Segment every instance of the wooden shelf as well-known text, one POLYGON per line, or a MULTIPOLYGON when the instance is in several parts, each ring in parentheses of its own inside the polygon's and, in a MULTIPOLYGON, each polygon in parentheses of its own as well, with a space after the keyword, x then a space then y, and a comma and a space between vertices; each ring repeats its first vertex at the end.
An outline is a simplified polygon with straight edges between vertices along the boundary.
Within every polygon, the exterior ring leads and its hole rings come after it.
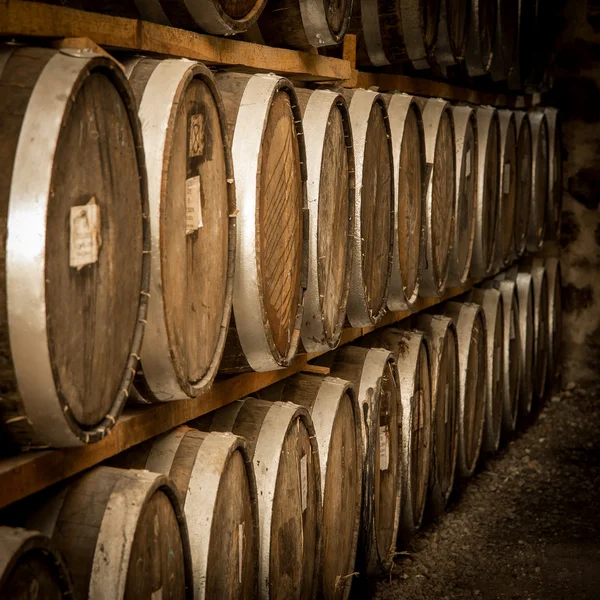
MULTIPOLYGON (((248 373, 218 381, 211 389, 197 398, 166 403, 158 405, 133 407, 127 409, 108 436, 100 442, 91 445, 71 448, 25 452, 12 457, 0 459, 0 508, 4 507, 89 468, 131 447, 238 399, 242 398, 278 381, 305 369, 309 361, 324 353, 299 355, 293 365, 286 369, 263 373, 248 373)), ((462 288, 451 288, 440 298, 419 299, 412 311, 391 312, 385 315, 381 323, 374 327, 346 329, 343 334, 341 344, 346 344, 376 329, 399 321, 448 299, 459 295, 471 289, 473 282, 462 288)))

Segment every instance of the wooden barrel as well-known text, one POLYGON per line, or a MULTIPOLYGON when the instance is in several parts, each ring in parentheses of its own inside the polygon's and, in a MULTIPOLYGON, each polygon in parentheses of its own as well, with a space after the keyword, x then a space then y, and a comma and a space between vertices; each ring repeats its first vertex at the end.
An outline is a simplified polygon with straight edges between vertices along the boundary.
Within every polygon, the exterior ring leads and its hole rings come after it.
POLYGON ((549 192, 549 134, 546 116, 543 112, 529 111, 529 119, 531 126, 532 153, 531 176, 532 187, 531 194, 531 208, 527 239, 527 249, 532 252, 536 251, 543 245, 546 227, 546 220, 549 192))
POLYGON ((452 111, 454 123, 456 154, 456 213, 453 236, 453 251, 449 269, 448 286, 454 287, 463 285, 468 280, 472 258, 475 229, 475 211, 477 196, 478 149, 477 126, 475 111, 469 106, 453 106, 452 111))
POLYGON ((203 430, 230 432, 246 438, 256 477, 258 497, 259 531, 259 596, 273 600, 313 598, 317 590, 319 575, 322 515, 319 452, 313 423, 307 410, 290 402, 274 402, 246 397, 196 421, 203 430))
POLYGON ((517 58, 519 22, 519 8, 520 0, 497 0, 497 21, 493 55, 490 71, 491 79, 496 82, 507 81, 515 65, 517 58))
POLYGON ((261 371, 272 370, 288 366, 294 359, 299 343, 308 254, 308 219, 306 187, 306 159, 300 107, 292 84, 287 79, 271 74, 252 75, 224 73, 217 75, 217 84, 224 102, 232 148, 237 200, 237 244, 233 296, 233 312, 221 368, 224 372, 233 373, 250 370, 261 371))
POLYGON ((470 7, 469 27, 464 57, 467 72, 470 77, 475 77, 485 75, 490 71, 493 57, 498 17, 498 8, 496 0, 471 0, 470 7))
POLYGON ((502 393, 503 400, 502 417, 503 429, 510 433, 515 431, 517 420, 519 404, 519 396, 521 381, 522 355, 520 330, 519 329, 519 308, 516 284, 510 280, 491 279, 482 283, 482 287, 496 289, 500 292, 502 301, 503 327, 502 360, 503 371, 501 377, 503 378, 502 393))
POLYGON ((315 352, 337 347, 343 330, 350 284, 355 207, 354 184, 354 157, 349 113, 343 96, 327 90, 313 90, 296 89, 302 111, 307 155, 309 226, 310 234, 309 243, 308 282, 304 302, 304 310, 301 334, 302 343, 306 351, 315 352))
POLYGON ((66 5, 91 11, 153 22, 161 25, 177 27, 182 29, 195 30, 199 29, 208 33, 219 35, 231 35, 245 31, 254 24, 266 5, 266 0, 248 0, 244 2, 237 0, 171 0, 165 1, 153 0, 51 0, 51 3, 66 5))
POLYGON ((420 275, 423 268, 425 239, 422 223, 426 212, 424 190, 426 175, 425 150, 422 116, 418 104, 412 96, 398 93, 384 96, 388 111, 393 146, 394 168, 394 186, 395 222, 393 267, 387 304, 389 309, 393 311, 404 310, 414 305, 418 297, 420 275))
POLYGON ((429 474, 429 503, 433 514, 438 514, 445 508, 453 487, 458 448, 459 373, 456 329, 452 319, 440 315, 420 314, 413 320, 413 325, 424 332, 429 342, 429 351, 431 370, 431 419, 432 425, 430 467, 429 474))
POLYGON ((141 469, 164 474, 172 479, 181 497, 189 532, 193 578, 194 598, 201 600, 216 598, 224 594, 231 599, 243 599, 255 597, 258 590, 258 513, 256 479, 245 440, 230 433, 207 433, 185 426, 181 426, 165 434, 134 447, 125 453, 116 456, 112 464, 122 467, 141 469))
POLYGON ((45 536, 36 531, 30 531, 18 528, 12 528, 1 526, 0 531, 0 597, 10 600, 38 598, 52 600, 69 599, 73 597, 73 592, 71 578, 62 557, 52 542, 45 536))
POLYGON ((527 235, 530 217, 532 198, 532 136, 529 116, 523 111, 514 111, 517 131, 517 152, 516 175, 516 196, 514 241, 516 256, 522 256, 526 249, 527 243, 527 235))
POLYGON ((129 470, 100 466, 81 476, 48 501, 39 511, 31 516, 28 526, 34 526, 51 538, 63 555, 73 578, 75 597, 93 600, 108 598, 115 600, 141 598, 193 598, 192 574, 189 542, 186 522, 175 484, 166 476, 147 471, 129 470))
POLYGON ((150 270, 148 204, 142 135, 134 99, 127 81, 116 62, 89 52, 12 46, 0 51, 0 82, 3 92, 0 102, 0 216, 2 243, 0 277, 0 342, 3 358, 1 419, 6 435, 23 447, 72 446, 99 441, 107 435, 119 416, 127 398, 140 351, 146 316, 150 270))
POLYGON ((517 180, 517 143, 516 124, 514 113, 509 110, 498 110, 500 129, 500 184, 497 221, 497 236, 495 244, 495 267, 500 268, 505 266, 515 255, 514 237, 515 227, 517 180))
POLYGON ((350 382, 329 376, 307 373, 299 373, 258 392, 261 398, 278 401, 289 401, 307 408, 313 421, 319 450, 323 512, 321 568, 321 590, 319 597, 329 600, 346 600, 350 594, 356 557, 362 499, 362 487, 363 449, 361 429, 361 414, 355 390, 350 382))
POLYGON ((478 145, 478 156, 476 218, 473 258, 471 266, 471 274, 475 277, 484 277, 490 273, 494 265, 494 257, 497 226, 498 207, 500 194, 500 167, 501 139, 499 119, 496 109, 488 107, 478 107, 476 111, 477 119, 478 145))
POLYGON ((546 237, 552 239, 558 239, 560 234, 560 228, 562 205, 562 146, 560 121, 557 109, 548 107, 543 110, 546 116, 548 128, 549 176, 549 184, 547 218, 546 237))
POLYGON ((425 230, 426 242, 426 263, 421 275, 420 288, 420 295, 424 297, 436 297, 442 294, 446 286, 453 243, 456 197, 456 175, 454 125, 450 103, 443 100, 428 99, 422 108, 425 138, 426 160, 429 173, 426 194, 425 230))
POLYGON ((375 92, 359 89, 341 91, 348 102, 353 135, 354 152, 356 164, 355 232, 353 250, 350 292, 347 307, 347 316, 352 327, 363 327, 377 324, 386 312, 393 257, 395 220, 394 207, 393 148, 388 114, 383 97, 375 92))
POLYGON ((224 109, 213 75, 200 63, 175 59, 161 60, 138 57, 125 62, 126 73, 136 96, 146 152, 150 210, 152 271, 147 323, 141 357, 142 371, 136 379, 136 387, 146 400, 158 402, 194 397, 210 386, 217 372, 224 348, 231 312, 235 254, 235 194, 233 168, 227 136, 224 109))
POLYGON ((463 62, 466 50, 467 36, 469 28, 470 8, 469 0, 440 0, 439 18, 436 43, 434 48, 430 53, 429 62, 435 74, 447 78, 463 62))
POLYGON ((486 329, 487 389, 486 393, 485 416, 482 449, 487 452, 494 452, 499 448, 503 417, 504 395, 504 386, 505 380, 503 376, 504 370, 504 319, 502 295, 497 289, 489 289, 475 288, 469 295, 469 300, 481 306, 485 315, 486 329))
POLYGON ((526 261, 519 269, 531 274, 533 286, 534 306, 533 316, 534 344, 533 398, 540 402, 545 394, 550 359, 549 350, 549 301, 548 280, 544 263, 540 260, 536 263, 526 261))
POLYGON ((470 477, 474 473, 481 449, 484 426, 487 383, 486 324, 484 312, 477 304, 469 303, 447 302, 443 308, 444 314, 454 320, 457 332, 459 381, 459 409, 458 413, 459 431, 457 462, 457 473, 463 477, 470 477))
POLYGON ((401 511, 401 469, 399 457, 400 437, 400 391, 396 364, 392 353, 383 349, 370 349, 353 346, 343 346, 331 358, 331 375, 351 382, 356 390, 361 413, 361 430, 364 454, 362 491, 363 495, 361 521, 357 557, 357 571, 368 574, 375 574, 388 571, 392 568, 401 511))
MULTIPOLYGON (((547 258, 543 260, 547 275, 549 307, 548 312, 549 334, 549 363, 548 367, 549 385, 553 386, 556 381, 560 381, 560 363, 562 340, 562 302, 561 298, 562 290, 562 272, 559 258, 547 258)), ((538 265, 543 259, 535 258, 533 264, 538 265)))
POLYGON ((355 6, 350 32, 358 34, 357 43, 357 66, 375 66, 379 67, 401 63, 411 63, 415 69, 429 69, 428 57, 435 45, 441 0, 392 0, 388 2, 381 0, 360 0, 355 6))
POLYGON ((258 21, 260 33, 265 43, 271 46, 303 49, 318 48, 337 45, 342 42, 349 24, 352 11, 352 2, 347 0, 328 0, 324 2, 301 0, 280 0, 276 2, 268 2, 258 21))

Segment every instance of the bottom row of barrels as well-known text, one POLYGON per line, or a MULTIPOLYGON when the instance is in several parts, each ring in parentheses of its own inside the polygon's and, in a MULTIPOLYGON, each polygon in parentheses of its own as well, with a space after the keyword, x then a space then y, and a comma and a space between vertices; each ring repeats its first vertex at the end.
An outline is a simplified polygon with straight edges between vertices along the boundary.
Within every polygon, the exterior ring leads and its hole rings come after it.
POLYGON ((17 512, 20 527, 0 527, 0 598, 208 598, 347 599, 354 578, 382 574, 392 569, 395 552, 420 525, 426 512, 436 516, 447 505, 456 476, 469 477, 475 470, 481 449, 494 452, 505 434, 516 430, 518 418, 531 412, 555 378, 560 340, 560 264, 555 259, 534 259, 499 275, 458 300, 440 305, 397 326, 377 331, 316 360, 325 373, 300 373, 168 433, 133 448, 76 479, 30 500, 17 512))

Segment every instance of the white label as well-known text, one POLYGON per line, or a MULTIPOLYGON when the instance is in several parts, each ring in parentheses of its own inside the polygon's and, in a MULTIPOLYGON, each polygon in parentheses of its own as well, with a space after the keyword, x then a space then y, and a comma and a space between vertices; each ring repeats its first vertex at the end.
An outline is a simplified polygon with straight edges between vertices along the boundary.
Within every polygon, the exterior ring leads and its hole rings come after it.
POLYGON ((191 115, 190 122, 189 151, 189 157, 193 157, 202 156, 204 152, 204 115, 202 114, 191 115))
POLYGON ((445 392, 445 410, 444 421, 446 425, 448 422, 449 417, 450 391, 449 393, 450 383, 446 381, 445 392))
POLYGON ((510 186, 511 178, 510 180, 511 172, 511 164, 506 162, 504 166, 503 179, 503 194, 506 195, 510 193, 510 186))
POLYGON ((380 466, 380 471, 384 471, 388 470, 389 466, 389 429, 387 425, 379 427, 379 444, 380 466))
POLYGON ((163 600, 163 589, 162 587, 157 590, 151 593, 150 600, 163 600))
POLYGON ((203 226, 202 217, 200 176, 196 176, 186 179, 186 235, 190 234, 197 230, 203 226))
POLYGON ((308 500, 308 468, 307 461, 308 463, 307 455, 303 455, 300 460, 300 472, 301 494, 301 500, 302 512, 306 511, 308 500))
POLYGON ((472 151, 468 150, 465 157, 465 178, 468 178, 471 174, 471 152, 472 151))
POLYGON ((79 270, 85 266, 97 262, 101 245, 100 226, 100 209, 96 202, 94 196, 87 204, 78 206, 71 207, 70 212, 70 266, 79 270))
POLYGON ((244 524, 242 521, 238 526, 238 567, 239 583, 242 584, 243 564, 244 537, 244 524))

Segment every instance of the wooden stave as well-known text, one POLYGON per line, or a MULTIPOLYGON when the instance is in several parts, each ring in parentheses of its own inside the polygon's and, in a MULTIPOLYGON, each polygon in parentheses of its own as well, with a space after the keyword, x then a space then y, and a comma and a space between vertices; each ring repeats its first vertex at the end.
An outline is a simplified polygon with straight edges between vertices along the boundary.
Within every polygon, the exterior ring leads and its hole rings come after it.
MULTIPOLYGON (((28 522, 50 538, 64 555, 72 574, 75 593, 93 600, 107 598, 124 598, 131 550, 140 515, 155 493, 163 493, 169 502, 178 525, 182 551, 185 589, 185 599, 193 599, 193 582, 188 529, 179 494, 172 480, 160 474, 134 469, 127 470, 104 466, 98 466, 65 486, 49 498, 41 508, 28 516, 28 522), (96 502, 106 502, 103 516, 98 524, 83 522, 71 523, 69 509, 63 516, 63 510, 67 504, 79 495, 83 483, 93 486, 95 480, 101 482, 104 478, 112 483, 111 491, 96 502), (84 546, 90 539, 90 533, 77 539, 77 545, 73 546, 73 535, 68 536, 68 544, 61 536, 63 517, 66 522, 66 530, 69 534, 69 526, 85 524, 91 532, 95 548, 91 560, 84 546), (85 557, 84 580, 79 572, 74 571, 68 560, 74 556, 85 557), (109 560, 112 552, 116 560, 109 560), (132 531, 130 520, 135 526, 132 531)), ((79 519, 83 515, 89 519, 89 511, 79 514, 79 519)))
MULTIPOLYGON (((453 319, 440 315, 435 315, 425 313, 417 315, 414 321, 414 325, 425 333, 428 340, 430 351, 432 391, 432 420, 432 438, 428 493, 429 507, 434 515, 441 513, 446 507, 453 489, 457 464, 459 425, 457 416, 458 410, 459 379, 458 360, 458 344, 455 325, 453 319), (449 374, 453 380, 454 397, 451 401, 453 405, 452 412, 453 416, 450 420, 450 451, 449 472, 445 474, 446 483, 440 482, 438 458, 443 453, 438 453, 436 419, 439 410, 438 401, 438 390, 443 386, 450 384, 439 381, 442 375, 441 366, 442 362, 447 356, 447 350, 450 346, 454 348, 455 364, 455 370, 449 374)), ((448 396, 444 394, 445 402, 448 396)))
MULTIPOLYGON (((345 346, 336 350, 329 375, 350 381, 357 391, 357 397, 363 413, 361 420, 361 431, 365 455, 365 462, 363 468, 363 499, 357 557, 357 566, 369 576, 389 572, 393 565, 393 558, 401 515, 401 499, 402 485, 398 480, 401 476, 401 464, 397 459, 395 495, 392 501, 393 506, 392 533, 388 547, 384 552, 380 552, 375 515, 375 474, 379 461, 372 460, 378 455, 380 435, 374 424, 380 425, 381 389, 382 373, 390 366, 398 396, 400 392, 396 363, 392 353, 382 348, 362 348, 355 346, 345 346), (349 360, 362 363, 360 369, 354 369, 349 360), (369 391, 375 389, 375 394, 369 391)), ((400 444, 399 439, 397 444, 390 443, 390 457, 398 452, 400 444)), ((399 437, 402 431, 397 428, 399 437)))
MULTIPOLYGON (((245 472, 250 493, 253 539, 253 554, 258 544, 258 506, 256 480, 246 441, 235 434, 213 432, 205 433, 183 425, 115 457, 111 464, 123 468, 143 469, 172 478, 179 491, 188 528, 193 579, 194 597, 199 600, 207 599, 207 581, 210 570, 209 560, 213 528, 221 523, 217 521, 216 504, 223 473, 236 452, 240 454, 246 467, 245 472), (189 434, 197 440, 196 454, 192 457, 185 452, 185 464, 177 456, 182 442, 189 434), (189 470, 189 481, 186 490, 179 487, 182 466, 189 470)), ((258 552, 251 575, 254 579, 252 597, 256 597, 258 592, 258 552)), ((213 568, 221 566, 213 563, 213 568)), ((221 526, 218 532, 224 532, 221 526)), ((242 542, 244 550, 246 543, 242 542)))
POLYGON ((517 180, 514 241, 515 247, 515 258, 521 257, 525 253, 527 246, 527 236, 531 211, 532 191, 531 166, 532 156, 531 127, 528 114, 524 111, 514 111, 517 130, 517 180))
POLYGON ((302 345, 307 352, 316 352, 335 348, 339 344, 346 318, 346 309, 350 288, 350 281, 352 266, 352 239, 354 235, 355 219, 355 196, 354 151, 352 133, 348 108, 344 98, 341 94, 326 90, 313 91, 296 89, 301 108, 307 153, 307 186, 309 221, 309 250, 307 287, 304 299, 304 313, 301 334, 302 345), (348 238, 345 256, 345 265, 339 314, 333 336, 328 337, 322 322, 318 323, 311 315, 322 314, 322 304, 318 278, 318 238, 320 194, 320 176, 322 167, 324 143, 327 134, 328 116, 335 109, 339 110, 343 117, 349 172, 348 209, 349 213, 348 238))
POLYGON ((549 107, 543 109, 546 116, 548 128, 549 154, 549 186, 547 215, 546 238, 559 240, 560 235, 562 204, 562 183, 563 179, 562 170, 562 161, 561 124, 558 109, 549 107))
POLYGON ((301 421, 308 432, 313 458, 312 462, 314 491, 317 501, 316 519, 314 523, 316 538, 311 589, 303 591, 304 595, 297 598, 314 598, 317 591, 319 578, 318 571, 321 556, 322 506, 321 479, 318 447, 313 422, 307 409, 289 402, 274 402, 247 397, 236 401, 198 420, 195 425, 202 431, 225 432, 239 430, 240 414, 246 403, 251 403, 265 412, 263 420, 248 424, 253 430, 254 439, 246 436, 249 452, 253 463, 257 487, 259 527, 259 597, 267 599, 271 597, 270 582, 270 560, 272 513, 273 504, 269 501, 275 497, 281 455, 273 456, 274 449, 271 441, 260 436, 264 432, 281 439, 280 450, 283 446, 283 441, 295 423, 301 421))
POLYGON ((306 157, 301 113, 293 85, 288 79, 272 74, 249 75, 224 73, 216 76, 218 88, 225 102, 236 181, 237 223, 236 260, 233 294, 233 311, 220 372, 230 374, 249 371, 265 371, 285 368, 293 362, 299 346, 303 309, 303 300, 307 284, 308 258, 308 213, 306 157), (258 281, 259 273, 256 263, 261 258, 256 255, 254 232, 256 228, 258 198, 255 193, 258 171, 249 169, 247 157, 252 155, 252 148, 258 161, 259 151, 262 140, 262 132, 256 139, 256 132, 251 127, 252 106, 266 104, 261 128, 266 122, 271 99, 279 91, 285 92, 290 98, 299 149, 302 186, 302 265, 297 310, 292 334, 289 340, 286 356, 281 356, 273 341, 271 327, 267 332, 255 317, 263 312, 263 302, 260 294, 263 283, 258 281), (256 311, 248 307, 248 297, 253 301, 256 311), (240 83, 244 86, 241 93, 234 88, 240 83), (235 164, 244 164, 244 168, 235 170, 235 164), (240 107, 244 109, 244 114, 238 119, 240 107), (243 123, 241 128, 235 127, 239 122, 243 123))
MULTIPOLYGON (((61 554, 49 538, 36 531, 30 531, 20 528, 11 528, 1 525, 0 530, 1 548, 0 555, 0 592, 5 598, 6 586, 10 582, 13 571, 23 559, 27 559, 28 555, 41 558, 48 563, 49 569, 55 577, 58 590, 61 598, 73 598, 73 593, 71 577, 61 554)), ((37 578, 32 581, 37 582, 37 578)))
MULTIPOLYGON (((406 118, 409 111, 414 110, 418 115, 420 152, 422 159, 422 175, 426 172, 424 149, 425 144, 422 117, 418 102, 413 97, 403 94, 396 93, 383 95, 388 110, 393 148, 394 170, 394 246, 393 267, 387 304, 389 311, 395 311, 404 310, 413 307, 419 296, 419 283, 420 275, 424 267, 425 255, 425 234, 424 229, 420 224, 417 228, 419 235, 419 248, 416 269, 417 273, 415 287, 411 290, 406 288, 406 284, 400 263, 399 252, 400 237, 398 228, 399 210, 399 203, 404 200, 399 192, 400 164, 406 118)), ((425 180, 421 184, 421 218, 426 212, 424 188, 425 180)))
POLYGON ((561 298, 562 288, 562 270, 559 258, 534 258, 533 264, 538 265, 543 261, 547 276, 549 305, 548 315, 549 331, 549 359, 548 374, 550 389, 555 386, 557 381, 560 382, 560 362, 562 334, 562 302, 561 298))
POLYGON ((420 287, 420 295, 424 297, 438 297, 442 295, 446 288, 453 245, 453 236, 456 205, 456 177, 454 124, 450 104, 445 101, 432 98, 428 100, 420 99, 422 109, 426 147, 426 160, 429 172, 426 190, 426 202, 425 223, 426 253, 425 266, 421 274, 420 287), (438 130, 443 114, 447 115, 451 130, 452 148, 450 155, 454 164, 452 179, 454 189, 451 195, 451 209, 452 219, 450 225, 449 243, 445 251, 444 266, 436 265, 434 259, 434 244, 432 238, 433 225, 434 221, 432 207, 434 202, 433 197, 434 159, 435 161, 438 130))
POLYGON ((473 447, 468 449, 465 448, 466 441, 465 436, 471 434, 465 430, 467 426, 465 420, 465 398, 467 382, 467 378, 473 374, 469 368, 470 358, 474 352, 479 359, 477 378, 475 382, 477 388, 479 380, 483 379, 482 397, 484 397, 487 384, 487 358, 486 353, 473 350, 473 329, 477 320, 482 343, 486 344, 486 324, 484 311, 477 305, 470 303, 449 302, 444 305, 443 314, 453 319, 456 327, 459 356, 459 439, 457 461, 457 474, 462 478, 467 478, 473 475, 478 461, 483 439, 485 411, 485 402, 480 402, 481 406, 475 406, 475 412, 481 412, 480 416, 474 415, 473 447), (472 451, 472 456, 467 455, 472 451))
POLYGON ((531 178, 532 190, 531 196, 532 202, 527 237, 527 250, 533 252, 539 250, 543 245, 546 231, 547 209, 549 194, 549 137, 547 120, 545 113, 536 111, 529 111, 529 121, 531 125, 532 137, 532 174, 531 178))
POLYGON ((498 16, 493 56, 490 70, 490 74, 492 81, 497 82, 508 80, 517 60, 519 17, 519 0, 497 0, 497 10, 498 16))
POLYGON ((464 6, 460 6, 463 0, 440 0, 440 15, 438 23, 438 33, 435 48, 430 51, 429 60, 430 66, 437 75, 445 78, 449 77, 456 67, 463 63, 466 49, 469 15, 468 2, 464 2, 464 6), (458 39, 454 36, 453 27, 457 23, 450 23, 448 19, 461 13, 462 8, 462 31, 458 39))
POLYGON ((497 16, 497 5, 495 0, 471 0, 469 24, 469 31, 464 56, 467 73, 471 77, 483 76, 489 73, 492 64, 498 17, 497 16))
POLYGON ((503 376, 504 380, 503 393, 502 428, 509 434, 516 430, 518 414, 521 379, 522 355, 519 322, 519 307, 516 283, 512 280, 495 278, 482 283, 482 287, 488 289, 496 289, 501 293, 503 309, 503 376), (517 351, 515 360, 515 350, 510 348, 512 339, 516 340, 517 351), (517 364, 516 373, 511 371, 511 364, 514 360, 517 364))
POLYGON ((512 258, 516 255, 515 248, 514 231, 516 215, 516 172, 517 150, 516 122, 513 111, 508 110, 498 110, 500 129, 500 189, 498 207, 498 216, 497 237, 495 245, 495 264, 496 268, 502 268, 509 264, 512 258), (509 164, 508 193, 506 189, 507 178, 505 169, 507 164, 509 164), (510 144, 511 139, 515 141, 514 145, 510 144))
MULTIPOLYGON (((257 396, 265 400, 290 402, 303 406, 309 411, 313 420, 319 451, 323 511, 328 503, 327 484, 329 458, 331 451, 331 435, 339 409, 340 401, 345 393, 350 398, 353 408, 356 438, 356 446, 360 459, 357 464, 358 482, 359 491, 355 502, 353 534, 351 544, 352 549, 347 561, 347 569, 343 575, 338 574, 333 594, 326 586, 324 572, 328 567, 328 561, 332 556, 326 552, 327 522, 323 514, 323 543, 321 559, 322 583, 320 592, 323 598, 334 600, 348 600, 352 585, 352 574, 355 564, 360 525, 362 502, 362 472, 363 442, 361 426, 361 415, 356 392, 352 383, 343 379, 314 373, 299 373, 257 392, 257 396)), ((346 516, 345 511, 337 515, 342 518, 346 516)))
POLYGON ((224 123, 224 109, 213 74, 200 62, 172 59, 160 60, 138 57, 124 61, 126 77, 134 83, 145 140, 145 147, 151 151, 146 153, 150 201, 150 216, 152 243, 152 251, 150 294, 145 340, 141 353, 142 365, 146 365, 146 370, 138 371, 137 384, 145 401, 149 403, 169 401, 197 396, 211 387, 223 355, 232 306, 233 287, 236 247, 236 206, 233 165, 224 124, 222 130, 227 187, 228 245, 226 279, 224 303, 213 357, 203 376, 193 383, 180 377, 173 364, 175 358, 171 351, 169 328, 165 320, 165 300, 162 295, 162 256, 161 238, 166 234, 161 225, 161 207, 167 201, 164 182, 168 173, 163 167, 171 148, 167 133, 175 121, 178 108, 187 87, 195 79, 199 79, 210 89, 220 121, 224 123), (136 76, 137 67, 142 63, 155 66, 149 75, 136 76), (152 106, 152 100, 158 94, 163 95, 158 109, 152 106), (172 100, 167 105, 164 95, 172 100))
POLYGON ((393 158, 393 150, 390 126, 388 115, 382 95, 371 91, 362 89, 350 90, 340 90, 349 104, 350 119, 352 128, 355 162, 355 230, 349 295, 347 305, 347 319, 352 327, 365 327, 375 325, 382 319, 387 309, 387 302, 393 263, 393 246, 395 217, 394 208, 394 197, 393 178, 390 186, 391 202, 389 232, 388 265, 381 304, 376 313, 370 314, 368 294, 364 282, 365 270, 362 259, 363 253, 362 223, 361 214, 362 204, 363 174, 367 137, 368 123, 371 109, 377 103, 380 107, 382 112, 388 139, 388 150, 390 162, 390 172, 394 173, 393 158))
POLYGON ((478 142, 479 146, 478 159, 478 178, 476 212, 476 220, 473 257, 471 265, 471 275, 479 278, 489 276, 494 266, 494 258, 496 238, 496 234, 498 227, 497 219, 500 181, 499 175, 500 139, 500 128, 497 110, 491 107, 478 107, 476 111, 478 124, 478 142), (488 160, 493 161, 492 166, 496 171, 491 191, 491 199, 487 194, 486 182, 488 175, 488 160), (493 134, 497 140, 495 148, 490 148, 490 138, 493 134))
MULTIPOLYGON (((136 324, 132 338, 130 353, 120 381, 119 388, 110 408, 102 420, 92 428, 78 423, 68 403, 56 388, 49 354, 44 350, 39 357, 32 356, 31 347, 47 347, 48 339, 47 325, 37 324, 31 310, 27 314, 25 330, 20 333, 15 330, 23 328, 22 317, 15 313, 13 317, 15 331, 11 336, 10 311, 7 305, 6 327, 12 343, 10 372, 5 372, 6 385, 10 377, 18 388, 18 397, 11 401, 11 406, 3 405, 3 429, 8 438, 24 449, 77 446, 99 441, 106 437, 118 419, 126 403, 142 343, 147 310, 150 273, 150 227, 148 217, 148 194, 141 128, 130 86, 116 62, 90 51, 64 49, 59 51, 44 50, 48 56, 33 86, 19 131, 20 140, 28 113, 40 102, 47 117, 49 111, 59 112, 46 119, 51 128, 44 133, 39 131, 49 145, 46 149, 52 159, 58 144, 59 131, 51 131, 64 124, 73 107, 68 100, 73 100, 85 82, 86 75, 98 72, 108 77, 118 93, 127 111, 135 148, 142 204, 142 237, 141 282, 136 324), (26 344, 27 364, 19 366, 15 361, 15 347, 21 346, 14 341, 17 337, 26 338, 31 327, 35 327, 33 346, 26 344), (69 94, 54 92, 57 96, 52 106, 46 101, 53 92, 52 86, 61 84, 68 86, 69 94), (27 376, 25 381, 22 376, 28 373, 32 365, 35 371, 34 376, 27 376), (40 92, 40 79, 48 89, 40 92), (43 389, 36 389, 41 384, 43 389)), ((35 51, 40 49, 16 46, 3 48, 0 57, 0 77, 12 57, 21 52, 35 51)), ((52 169, 47 173, 40 173, 40 164, 35 163, 36 176, 27 179, 31 182, 41 182, 41 186, 48 190, 53 179, 52 169)), ((6 268, 9 269, 11 251, 17 250, 19 239, 9 245, 7 240, 6 268)), ((20 263, 17 270, 23 273, 35 266, 29 260, 20 263)), ((28 196, 42 193, 40 200, 48 205, 47 194, 35 189, 28 189, 28 196)), ((35 272, 29 272, 27 288, 35 292, 34 280, 35 272)), ((38 260, 36 267, 44 269, 44 260, 38 260)), ((18 168, 15 164, 11 191, 18 168)), ((11 295, 11 287, 7 282, 7 296, 11 295)), ((25 298, 19 298, 18 303, 23 305, 25 298)), ((45 305, 42 317, 46 323, 45 305)), ((45 240, 45 231, 39 238, 45 240)), ((36 136, 30 135, 32 143, 36 136)), ((38 293, 44 298, 44 291, 38 293)))
POLYGON ((485 418, 482 450, 486 452, 496 452, 500 445, 505 390, 504 389, 505 381, 503 377, 504 369, 504 315, 502 295, 499 290, 493 289, 474 288, 469 296, 469 301, 480 305, 485 314, 486 326, 487 382, 485 418))
POLYGON ((451 287, 456 287, 464 285, 468 279, 472 260, 476 221, 475 214, 477 187, 478 155, 477 121, 474 110, 468 106, 453 106, 452 111, 454 123, 456 154, 456 214, 454 228, 454 240, 447 285, 451 287), (472 195, 465 191, 467 158, 469 163, 470 176, 472 183, 472 195), (469 126, 473 130, 473 148, 466 149, 465 140, 469 126), (466 233, 468 241, 466 253, 461 253, 459 249, 466 233), (467 215, 468 228, 464 228, 461 223, 463 214, 467 215))

